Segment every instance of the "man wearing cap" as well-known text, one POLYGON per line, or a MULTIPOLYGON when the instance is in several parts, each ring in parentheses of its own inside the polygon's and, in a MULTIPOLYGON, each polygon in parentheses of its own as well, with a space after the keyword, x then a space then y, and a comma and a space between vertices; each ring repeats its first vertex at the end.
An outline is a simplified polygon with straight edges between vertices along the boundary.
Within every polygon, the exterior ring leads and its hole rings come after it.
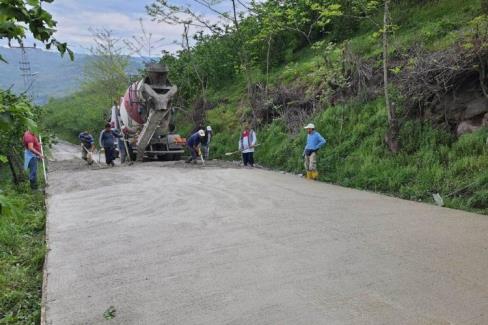
POLYGON ((92 156, 95 148, 94 140, 92 135, 86 130, 85 131, 80 133, 78 137, 80 141, 81 145, 81 149, 82 157, 83 160, 87 161, 88 165, 91 165, 93 162, 92 156))
POLYGON ((306 177, 307 179, 318 180, 317 164, 316 154, 319 149, 326 144, 326 140, 316 131, 314 124, 310 123, 304 127, 307 131, 307 142, 303 154, 304 158, 304 162, 305 168, 307 172, 306 177))
POLYGON ((186 161, 186 163, 190 163, 191 162, 196 163, 197 159, 197 157, 202 154, 201 153, 200 147, 202 140, 205 136, 205 131, 202 129, 190 136, 187 141, 187 146, 189 150, 191 155, 186 161))
POLYGON ((205 137, 202 139, 201 144, 203 156, 205 160, 207 160, 209 156, 209 146, 211 141, 212 135, 212 129, 210 125, 206 127, 205 133, 205 137))

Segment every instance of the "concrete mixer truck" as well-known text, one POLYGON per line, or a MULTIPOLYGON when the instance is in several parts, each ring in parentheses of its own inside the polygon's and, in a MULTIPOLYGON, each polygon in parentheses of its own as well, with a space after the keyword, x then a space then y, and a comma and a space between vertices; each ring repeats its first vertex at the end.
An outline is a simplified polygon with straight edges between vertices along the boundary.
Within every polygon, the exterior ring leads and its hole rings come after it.
POLYGON ((131 160, 155 159, 178 160, 184 152, 185 140, 178 135, 173 133, 174 129, 173 119, 174 111, 171 106, 171 100, 177 91, 177 87, 171 84, 167 78, 168 70, 163 64, 153 63, 146 66, 144 79, 130 85, 118 105, 113 105, 111 122, 113 128, 120 130, 124 137, 118 141, 123 141, 124 147, 131 160))

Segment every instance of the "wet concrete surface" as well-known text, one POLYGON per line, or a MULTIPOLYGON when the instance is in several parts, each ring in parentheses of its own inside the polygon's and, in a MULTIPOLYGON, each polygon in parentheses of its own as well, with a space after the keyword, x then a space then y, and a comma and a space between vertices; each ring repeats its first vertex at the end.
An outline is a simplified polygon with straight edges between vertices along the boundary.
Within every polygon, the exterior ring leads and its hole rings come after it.
POLYGON ((154 162, 94 170, 61 168, 51 170, 48 192, 48 231, 49 251, 47 263, 48 279, 45 294, 47 324, 59 325, 74 324, 488 324, 488 217, 305 180, 296 176, 257 169, 243 169, 232 163, 205 167, 188 165, 181 162, 154 162), (112 305, 115 309, 115 318, 107 321, 102 314, 112 305))

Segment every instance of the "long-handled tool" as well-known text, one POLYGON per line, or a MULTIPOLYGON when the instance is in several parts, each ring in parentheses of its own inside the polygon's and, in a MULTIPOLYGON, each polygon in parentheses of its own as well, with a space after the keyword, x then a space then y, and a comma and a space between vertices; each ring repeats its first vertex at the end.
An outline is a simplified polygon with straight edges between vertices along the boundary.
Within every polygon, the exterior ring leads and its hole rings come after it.
POLYGON ((97 162, 94 158, 93 160, 92 154, 93 156, 93 152, 90 151, 82 144, 83 149, 88 153, 86 154, 90 154, 91 155, 90 158, 93 162, 94 161, 100 168, 102 167, 99 162, 97 162))
POLYGON ((47 178, 47 176, 45 162, 43 147, 43 144, 41 135, 39 135, 39 139, 41 150, 41 154, 43 157, 42 161, 43 173, 46 186, 48 185, 47 178))
MULTIPOLYGON (((230 152, 225 153, 225 156, 230 156, 241 152, 241 150, 236 150, 238 151, 230 152)), ((253 147, 256 147, 260 145, 261 144, 257 144, 253 147)))
POLYGON ((202 163, 202 165, 205 166, 205 162, 200 148, 199 147, 198 152, 199 153, 202 163))

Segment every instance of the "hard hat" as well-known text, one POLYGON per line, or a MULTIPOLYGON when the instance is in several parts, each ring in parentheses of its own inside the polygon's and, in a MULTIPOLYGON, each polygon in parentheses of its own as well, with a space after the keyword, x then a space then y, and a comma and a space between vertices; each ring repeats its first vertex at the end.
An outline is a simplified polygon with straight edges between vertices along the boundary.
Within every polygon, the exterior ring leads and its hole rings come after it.
POLYGON ((303 128, 307 129, 315 129, 315 125, 312 123, 310 123, 303 128))
POLYGON ((212 131, 212 129, 210 125, 206 127, 207 132, 208 131, 212 131))
POLYGON ((199 130, 198 133, 200 137, 204 137, 205 135, 205 131, 203 130, 199 130))

